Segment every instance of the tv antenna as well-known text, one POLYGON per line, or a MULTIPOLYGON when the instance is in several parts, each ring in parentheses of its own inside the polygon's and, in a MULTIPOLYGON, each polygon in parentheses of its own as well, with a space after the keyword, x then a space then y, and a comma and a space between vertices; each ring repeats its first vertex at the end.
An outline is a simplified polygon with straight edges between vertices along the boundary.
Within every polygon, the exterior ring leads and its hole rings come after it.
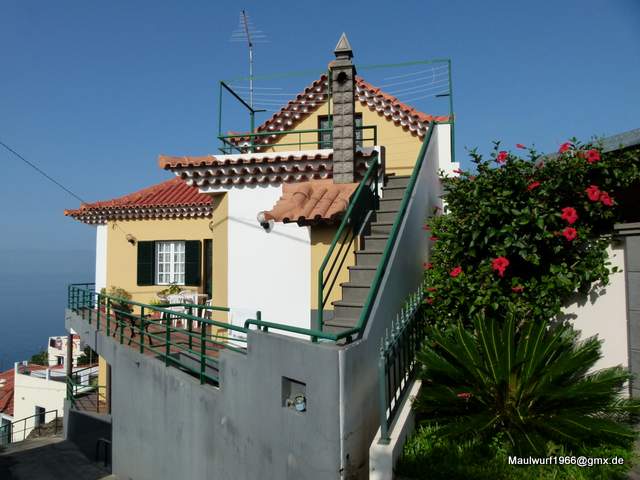
POLYGON ((252 109, 254 104, 253 100, 254 92, 253 82, 254 43, 267 43, 267 36, 260 30, 255 29, 245 10, 243 9, 240 14, 239 28, 232 33, 231 42, 246 42, 248 47, 249 55, 249 104, 252 109))

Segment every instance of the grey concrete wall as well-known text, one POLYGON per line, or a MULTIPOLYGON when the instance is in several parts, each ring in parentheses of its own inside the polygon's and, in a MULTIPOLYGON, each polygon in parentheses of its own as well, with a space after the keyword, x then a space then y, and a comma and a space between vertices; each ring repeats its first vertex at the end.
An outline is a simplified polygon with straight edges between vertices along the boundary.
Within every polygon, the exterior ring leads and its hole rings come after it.
POLYGON ((139 480, 152 479, 182 480, 223 479, 235 480, 278 479, 340 479, 338 347, 332 344, 318 344, 279 335, 252 331, 248 337, 249 349, 247 355, 226 351, 220 354, 221 370, 220 388, 202 385, 194 378, 153 358, 140 355, 137 351, 99 334, 82 319, 67 311, 67 326, 78 332, 112 367, 112 404, 113 472, 118 478, 139 480), (282 403, 283 376, 306 384, 307 412, 299 413, 282 403))
MULTIPOLYGON (((64 431, 65 439, 73 442, 84 455, 92 461, 96 461, 96 447, 99 439, 104 438, 108 440, 112 439, 111 424, 111 416, 105 415, 99 416, 77 411, 69 408, 69 402, 65 400, 64 417, 64 431)), ((101 447, 100 456, 100 460, 102 463, 104 452, 103 447, 101 447)))
POLYGON ((628 353, 629 357, 628 365, 634 378, 630 383, 631 395, 636 398, 640 398, 640 223, 629 223, 616 226, 617 233, 624 239, 625 257, 625 275, 627 294, 628 353))

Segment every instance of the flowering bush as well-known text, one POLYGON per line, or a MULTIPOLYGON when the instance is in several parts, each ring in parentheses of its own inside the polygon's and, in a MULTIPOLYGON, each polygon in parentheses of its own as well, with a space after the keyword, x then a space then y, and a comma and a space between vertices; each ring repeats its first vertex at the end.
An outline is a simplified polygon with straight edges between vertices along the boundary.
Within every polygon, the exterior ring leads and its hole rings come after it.
POLYGON ((498 318, 504 317, 508 306, 518 310, 522 318, 549 319, 561 313, 564 302, 577 291, 587 293, 595 283, 607 284, 610 271, 606 249, 609 244, 614 222, 618 219, 619 193, 640 179, 640 172, 637 151, 603 153, 597 146, 580 144, 574 140, 562 144, 557 155, 544 158, 533 149, 520 144, 515 147, 526 151, 526 159, 496 145, 493 153, 486 160, 474 150, 471 154, 477 173, 462 172, 458 177, 443 178, 448 210, 446 214, 429 218, 425 227, 433 246, 429 264, 425 264, 427 312, 431 321, 446 323, 459 319, 466 321, 479 312, 498 318))

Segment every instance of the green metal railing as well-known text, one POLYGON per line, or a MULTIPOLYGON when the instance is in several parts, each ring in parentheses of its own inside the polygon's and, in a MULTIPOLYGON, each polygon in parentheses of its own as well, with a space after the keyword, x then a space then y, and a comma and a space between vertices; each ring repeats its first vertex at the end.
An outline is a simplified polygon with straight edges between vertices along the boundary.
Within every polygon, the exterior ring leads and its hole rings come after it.
MULTIPOLYGON (((95 292, 93 284, 73 284, 68 287, 68 308, 107 335, 113 337, 121 344, 133 345, 142 354, 151 354, 164 361, 166 365, 179 368, 197 376, 202 384, 207 383, 218 384, 218 354, 221 349, 230 350, 241 353, 246 353, 246 338, 247 328, 199 316, 211 312, 231 313, 230 308, 195 304, 171 304, 159 306, 146 304, 95 292), (241 338, 230 336, 230 332, 242 334, 241 338), (171 307, 177 307, 187 312, 177 311, 171 307), (178 322, 187 327, 178 327, 178 322)), ((261 315, 257 310, 255 318, 260 319, 261 315)))
MULTIPOLYGON (((345 339, 350 339, 356 334, 360 334, 365 328, 374 302, 376 298, 394 246, 396 242, 401 224, 406 214, 409 202, 414 190, 416 182, 424 161, 433 134, 434 128, 439 122, 434 121, 429 123, 427 134, 423 142, 406 189, 403 195, 398 213, 392 227, 380 261, 375 273, 373 282, 356 326, 337 335, 327 333, 320 330, 296 328, 276 323, 265 322, 258 319, 245 321, 245 327, 252 325, 265 329, 264 327, 306 335, 310 337, 313 342, 322 339, 334 341, 345 339)), ((440 122, 446 124, 450 122, 440 122)))
POLYGON ((417 372, 416 355, 421 348, 425 338, 426 326, 422 308, 424 285, 420 286, 410 297, 407 303, 392 323, 391 332, 387 330, 381 341, 379 364, 379 402, 381 433, 380 443, 386 444, 390 441, 389 431, 405 396, 417 372))
POLYGON ((93 365, 88 367, 74 371, 71 375, 66 377, 67 393, 67 398, 70 402, 72 408, 79 410, 95 412, 96 413, 110 413, 108 410, 107 393, 106 386, 97 385, 98 373, 93 371, 98 365, 93 365))
POLYGON ((54 421, 53 430, 54 435, 57 435, 59 428, 60 430, 58 410, 51 410, 32 415, 5 425, 0 426, 0 446, 26 440, 33 430, 40 434, 42 430, 46 425, 47 416, 53 417, 54 421), (22 434, 22 439, 16 439, 17 434, 22 434), (19 425, 23 428, 18 429, 19 425))
MULTIPOLYGON (((223 145, 218 149, 222 154, 241 153, 252 153, 256 151, 265 151, 270 148, 279 147, 294 147, 301 151, 303 147, 310 145, 317 149, 326 148, 332 148, 332 128, 319 128, 315 129, 275 131, 221 135, 217 136, 223 145), (268 139, 274 137, 282 137, 290 134, 294 139, 297 135, 297 141, 284 143, 260 142, 260 140, 268 139), (303 135, 316 134, 318 139, 313 140, 303 139, 303 135), (322 138, 323 134, 328 135, 328 138, 322 138)), ((354 127, 356 134, 356 146, 377 146, 377 126, 372 125, 354 127), (371 131, 370 136, 365 137, 365 132, 371 131), (357 132, 362 132, 359 137, 357 132)))
POLYGON ((318 291, 318 329, 323 331, 325 307, 337 282, 339 276, 343 271, 343 266, 362 227, 371 212, 378 208, 379 202, 379 178, 381 170, 380 161, 377 154, 372 159, 364 176, 352 198, 329 248, 318 271, 317 279, 318 291))

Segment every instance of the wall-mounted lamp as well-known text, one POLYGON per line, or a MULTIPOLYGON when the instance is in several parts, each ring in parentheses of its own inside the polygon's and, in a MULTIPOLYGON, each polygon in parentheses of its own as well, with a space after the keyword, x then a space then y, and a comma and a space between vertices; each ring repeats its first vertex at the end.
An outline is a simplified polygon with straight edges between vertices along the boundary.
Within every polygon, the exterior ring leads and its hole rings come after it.
POLYGON ((135 245, 137 241, 137 239, 131 234, 126 234, 126 239, 131 245, 135 245))
POLYGON ((257 214, 257 219, 262 228, 268 233, 272 231, 273 230, 274 222, 273 218, 264 211, 262 211, 257 214))

